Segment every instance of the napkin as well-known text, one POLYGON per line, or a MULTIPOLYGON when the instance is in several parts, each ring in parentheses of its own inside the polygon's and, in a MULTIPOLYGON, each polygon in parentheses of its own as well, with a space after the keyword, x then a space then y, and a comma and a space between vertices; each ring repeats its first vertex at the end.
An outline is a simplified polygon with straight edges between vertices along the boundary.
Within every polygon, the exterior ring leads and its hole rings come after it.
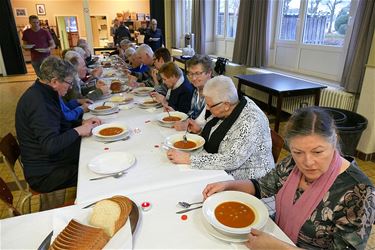
MULTIPOLYGON (((54 212, 53 217, 53 235, 51 240, 51 244, 57 236, 67 225, 72 218, 83 224, 89 225, 88 221, 90 216, 92 212, 92 208, 83 209, 76 205, 77 206, 72 206, 62 209, 63 210, 58 209, 54 212)), ((124 226, 114 235, 106 245, 103 249, 132 249, 132 236, 129 218, 124 226)))

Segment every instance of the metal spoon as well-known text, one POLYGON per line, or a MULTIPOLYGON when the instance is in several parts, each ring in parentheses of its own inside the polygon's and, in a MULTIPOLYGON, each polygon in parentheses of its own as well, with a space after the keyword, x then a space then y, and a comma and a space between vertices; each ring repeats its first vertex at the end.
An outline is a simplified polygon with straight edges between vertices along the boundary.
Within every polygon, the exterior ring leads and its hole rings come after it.
POLYGON ((99 180, 111 177, 115 178, 119 178, 128 173, 125 171, 122 171, 112 174, 104 176, 94 178, 88 179, 91 181, 95 180, 99 180))
POLYGON ((129 139, 130 137, 131 136, 126 136, 126 137, 121 139, 110 141, 105 141, 104 144, 107 144, 120 141, 125 141, 129 139))
POLYGON ((182 202, 178 202, 178 205, 184 208, 188 208, 193 205, 200 204, 204 203, 203 202, 203 201, 191 203, 180 201, 182 202))

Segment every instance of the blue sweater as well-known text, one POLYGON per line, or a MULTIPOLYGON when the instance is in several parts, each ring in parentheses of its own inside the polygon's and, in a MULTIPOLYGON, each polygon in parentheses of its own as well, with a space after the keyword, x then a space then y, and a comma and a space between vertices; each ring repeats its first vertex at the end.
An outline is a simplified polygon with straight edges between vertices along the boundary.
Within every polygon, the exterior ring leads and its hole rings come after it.
POLYGON ((168 105, 174 109, 174 110, 186 113, 190 110, 191 102, 192 97, 194 89, 193 85, 190 83, 186 77, 184 77, 184 82, 177 88, 171 91, 170 97, 169 97, 168 101, 168 105))
POLYGON ((82 108, 78 102, 77 99, 73 99, 66 103, 65 103, 61 97, 59 97, 59 98, 61 109, 64 115, 66 120, 71 121, 73 121, 81 119, 81 116, 83 113, 84 112, 82 108))

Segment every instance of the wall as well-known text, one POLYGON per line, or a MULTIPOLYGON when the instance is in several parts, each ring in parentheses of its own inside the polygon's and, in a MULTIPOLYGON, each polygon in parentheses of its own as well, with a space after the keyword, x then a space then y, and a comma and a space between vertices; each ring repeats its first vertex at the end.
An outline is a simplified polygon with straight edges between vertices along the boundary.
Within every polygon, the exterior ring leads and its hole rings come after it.
MULTIPOLYGON (((86 37, 86 28, 84 24, 83 9, 82 1, 78 0, 77 1, 67 0, 13 0, 11 1, 13 9, 17 7, 27 9, 27 17, 15 17, 17 26, 21 26, 28 24, 28 15, 36 15, 36 4, 45 4, 46 16, 39 16, 40 19, 47 19, 50 26, 56 26, 56 16, 77 16, 79 32, 80 37, 86 37)), ((90 15, 100 15, 107 16, 108 27, 110 27, 112 19, 116 17, 116 12, 128 11, 132 12, 150 14, 149 0, 89 0, 90 15)), ((108 37, 109 35, 109 28, 108 30, 108 37)))
POLYGON ((363 83, 357 111, 368 119, 368 127, 363 133, 357 149, 362 152, 366 154, 370 154, 375 153, 375 101, 374 103, 375 90, 375 33, 373 37, 372 47, 370 53, 363 83))

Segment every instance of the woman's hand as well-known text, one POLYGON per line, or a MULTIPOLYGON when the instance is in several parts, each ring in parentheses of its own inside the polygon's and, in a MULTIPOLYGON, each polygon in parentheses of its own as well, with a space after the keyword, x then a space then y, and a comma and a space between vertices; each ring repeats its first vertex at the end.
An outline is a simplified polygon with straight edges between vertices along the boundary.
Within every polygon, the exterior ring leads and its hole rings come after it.
POLYGON ((208 184, 205 188, 202 193, 205 201, 205 199, 206 199, 213 194, 219 192, 224 191, 229 189, 229 185, 228 184, 232 181, 221 181, 223 182, 219 182, 208 184))
POLYGON ((253 250, 262 249, 281 249, 279 250, 288 249, 300 249, 280 240, 273 236, 269 234, 256 229, 251 229, 251 231, 249 235, 249 239, 245 244, 248 248, 253 250))
POLYGON ((162 103, 163 105, 163 111, 166 112, 171 112, 176 111, 166 103, 162 103))
POLYGON ((157 78, 158 72, 158 70, 154 68, 153 70, 152 68, 151 74, 153 81, 155 84, 159 84, 158 77, 157 78))
POLYGON ((178 164, 190 164, 190 154, 185 152, 180 151, 173 149, 169 149, 167 152, 167 156, 169 160, 173 163, 178 164))
POLYGON ((202 129, 200 125, 194 120, 192 119, 188 119, 188 131, 189 131, 193 133, 198 134, 200 133, 202 129))

